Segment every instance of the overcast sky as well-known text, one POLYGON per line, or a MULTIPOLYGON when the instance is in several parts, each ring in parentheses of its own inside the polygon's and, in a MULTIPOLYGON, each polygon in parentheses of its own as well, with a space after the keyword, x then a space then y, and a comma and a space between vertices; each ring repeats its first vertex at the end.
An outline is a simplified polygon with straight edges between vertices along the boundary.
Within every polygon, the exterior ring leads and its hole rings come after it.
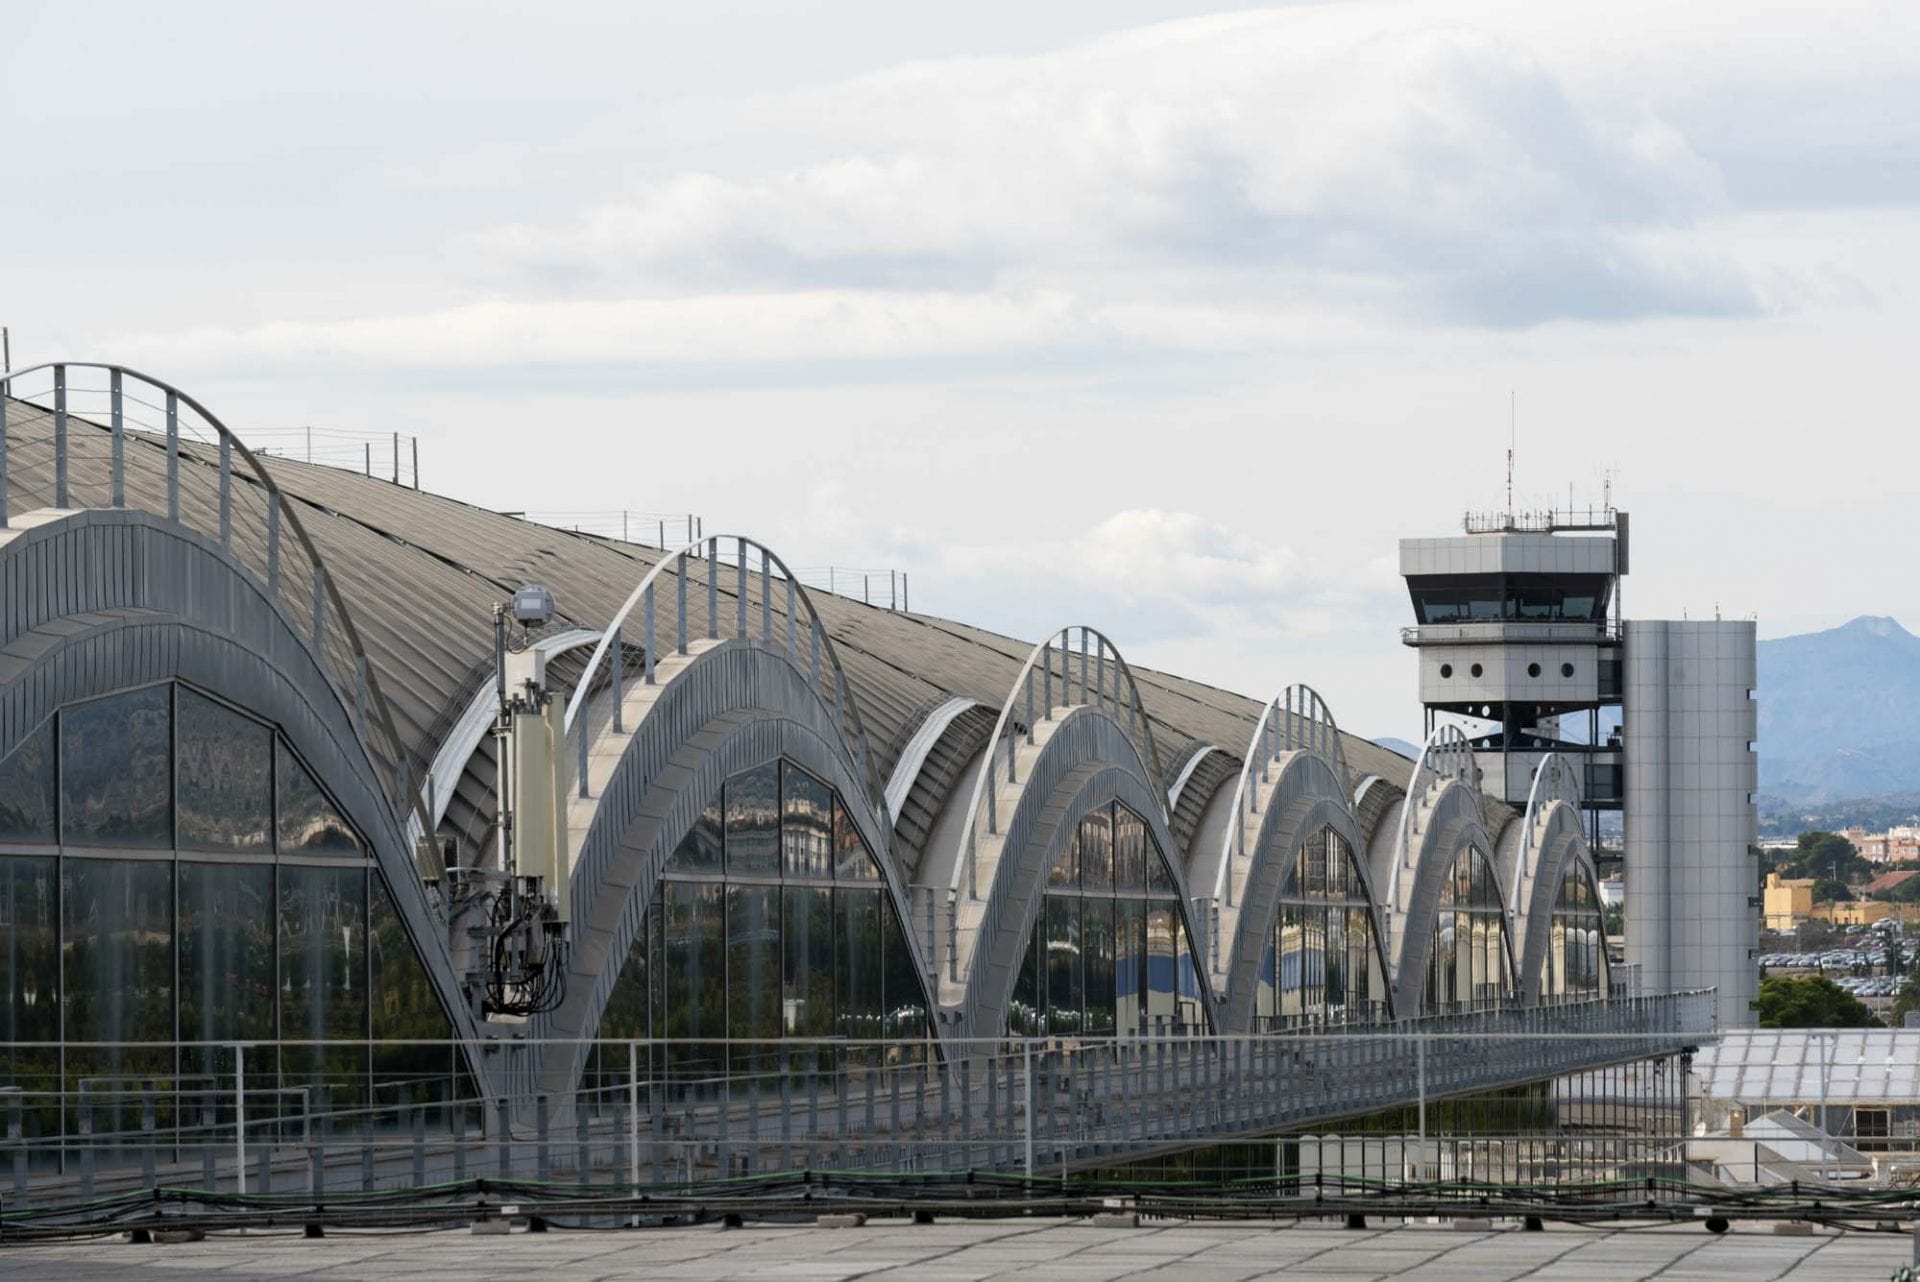
POLYGON ((1070 621, 1101 625, 1131 657, 1261 696, 1299 679, 1319 686, 1348 729, 1413 738, 1419 724, 1395 539, 1454 530, 1464 509, 1499 504, 1513 395, 1521 502, 1596 502, 1608 468, 1635 532, 1630 615, 1756 615, 1769 636, 1883 612, 1920 626, 1914 405, 1920 316, 1920 4, 1727 0, 1418 4, 874 3, 123 3, 11 0, 1 41, 0 322, 13 326, 15 365, 60 356, 123 361, 182 384, 244 432, 307 424, 419 434, 427 486, 502 509, 699 511, 710 529, 758 534, 798 565, 901 566, 913 575, 913 605, 1032 637, 1070 621))

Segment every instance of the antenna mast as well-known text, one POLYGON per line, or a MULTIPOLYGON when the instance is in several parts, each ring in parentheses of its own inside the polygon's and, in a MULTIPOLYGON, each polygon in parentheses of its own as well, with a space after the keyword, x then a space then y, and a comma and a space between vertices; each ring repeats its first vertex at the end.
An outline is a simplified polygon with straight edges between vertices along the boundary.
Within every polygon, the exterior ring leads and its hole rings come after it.
POLYGON ((1517 393, 1510 388, 1510 426, 1509 447, 1506 457, 1507 466, 1506 483, 1506 510, 1509 526, 1513 522, 1513 488, 1514 472, 1516 411, 1517 393))

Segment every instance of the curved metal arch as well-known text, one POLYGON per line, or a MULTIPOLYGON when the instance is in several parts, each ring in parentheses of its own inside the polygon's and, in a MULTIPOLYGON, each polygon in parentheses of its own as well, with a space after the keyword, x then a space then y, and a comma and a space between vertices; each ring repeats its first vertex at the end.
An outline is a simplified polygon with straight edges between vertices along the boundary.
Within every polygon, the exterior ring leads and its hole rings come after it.
MULTIPOLYGON (((1536 916, 1534 904, 1526 903, 1525 931, 1513 930, 1519 969, 1515 975, 1523 996, 1537 1003, 1540 999, 1539 971, 1545 961, 1544 950, 1536 960, 1533 955, 1537 937, 1543 951, 1546 937, 1539 932, 1550 931, 1554 904, 1560 884, 1571 868, 1586 882, 1594 898, 1596 911, 1604 921, 1604 904, 1599 897, 1598 876, 1577 809, 1560 810, 1560 798, 1544 806, 1542 826, 1548 834, 1534 860, 1534 868, 1529 880, 1529 899, 1538 899, 1544 891, 1538 872, 1551 861, 1553 889, 1544 906, 1545 922, 1536 916), (1562 824, 1553 822, 1563 813, 1568 817, 1562 824)), ((1606 991, 1611 991, 1612 970, 1603 945, 1600 951, 1606 991)), ((1516 902, 1514 914, 1517 920, 1522 905, 1516 902)))
POLYGON ((220 452, 220 545, 231 547, 231 456, 235 452, 266 497, 264 542, 268 548, 267 597, 279 608, 280 527, 284 524, 313 568, 313 628, 306 639, 320 668, 348 708, 369 708, 384 741, 387 768, 393 775, 379 780, 396 815, 411 809, 425 832, 431 830, 422 799, 413 783, 414 767, 402 744, 372 662, 326 564, 285 495, 247 445, 197 398, 169 383, 127 366, 100 361, 46 362, 0 375, 0 529, 8 526, 9 465, 5 403, 23 379, 45 373, 51 375, 56 425, 56 507, 67 508, 70 495, 66 441, 68 370, 99 370, 109 375, 110 507, 125 508, 124 459, 127 399, 165 414, 162 428, 135 420, 135 427, 165 437, 168 459, 169 520, 179 522, 179 407, 184 404, 215 433, 220 452), (348 645, 354 673, 349 697, 347 679, 329 670, 324 635, 325 612, 329 606, 348 645), (164 395, 163 406, 125 395, 129 377, 164 395))
POLYGON ((1230 872, 1234 857, 1247 858, 1244 846, 1244 825, 1236 821, 1240 815, 1259 812, 1258 789, 1252 785, 1256 766, 1261 784, 1268 781, 1270 768, 1289 752, 1305 751, 1323 760, 1331 769, 1343 795, 1350 790, 1350 775, 1339 730, 1329 707, 1314 688, 1301 683, 1287 686, 1263 707, 1239 770, 1232 805, 1236 822, 1230 822, 1215 879, 1214 896, 1231 904, 1232 879, 1230 872))
MULTIPOLYGON (((1489 880, 1498 897, 1500 890, 1500 880, 1496 854, 1497 843, 1479 819, 1469 813, 1462 823, 1448 825, 1459 839, 1429 848, 1432 859, 1422 859, 1411 892, 1417 898, 1420 876, 1450 875, 1453 864, 1462 851, 1470 851, 1486 863, 1489 880)), ((1409 994, 1417 999, 1410 1003, 1395 999, 1395 1012, 1417 1008, 1424 1010, 1425 973, 1419 968, 1431 963, 1427 956, 1415 961, 1407 949, 1410 932, 1404 925, 1397 936, 1397 965, 1389 980, 1396 989, 1401 983, 1409 984, 1409 994)), ((1498 918, 1508 973, 1514 985, 1511 996, 1518 997, 1523 984, 1510 915, 1502 895, 1498 918)), ((1435 915, 1439 911, 1437 893, 1434 910, 1423 915, 1427 925, 1427 943, 1431 945, 1435 915)))
POLYGON ((1458 726, 1448 723, 1436 728, 1424 743, 1409 780, 1394 849, 1394 862, 1388 890, 1388 901, 1397 906, 1402 869, 1412 853, 1408 848, 1415 818, 1429 790, 1450 776, 1478 796, 1477 772, 1470 743, 1458 726))
MULTIPOLYGON (((749 641, 749 551, 760 553, 761 620, 760 641, 773 645, 773 571, 776 567, 786 587, 785 634, 787 660, 798 667, 797 605, 804 608, 808 624, 809 675, 816 689, 821 685, 821 656, 824 651, 831 680, 829 701, 842 736, 865 781, 868 801, 890 829, 891 816, 875 771, 866 731, 838 654, 805 587, 776 552, 748 536, 721 534, 699 538, 667 553, 650 568, 606 625, 565 710, 565 732, 580 730, 578 751, 583 764, 588 750, 588 724, 580 715, 588 700, 594 678, 620 639, 622 628, 636 606, 642 607, 644 636, 642 681, 653 685, 656 659, 656 581, 671 569, 677 585, 675 653, 688 654, 687 569, 704 547, 707 570, 707 638, 720 639, 719 604, 722 542, 732 541, 736 567, 735 606, 737 639, 749 641)), ((621 730, 621 667, 617 664, 612 672, 614 729, 621 730)), ((586 769, 580 769, 581 796, 585 797, 586 769)))
POLYGON ((1166 786, 1151 725, 1129 666, 1113 643, 1099 630, 1080 624, 1061 628, 1033 648, 1016 678, 987 741, 986 758, 975 777, 962 834, 963 849, 949 878, 949 901, 960 893, 963 874, 969 899, 979 900, 976 857, 979 825, 984 811, 989 834, 1000 833, 993 781, 997 781, 1000 768, 995 759, 1004 738, 1006 779, 1017 784, 1016 755, 1021 734, 1009 732, 1024 697, 1024 739, 1030 747, 1034 742, 1036 669, 1042 685, 1041 720, 1052 722, 1055 706, 1053 696, 1055 640, 1059 641, 1062 661, 1059 679, 1062 699, 1070 699, 1073 686, 1073 640, 1079 638, 1079 681, 1083 702, 1110 714, 1139 751, 1160 808, 1162 823, 1170 829, 1171 820, 1166 801, 1166 786), (1118 715, 1122 680, 1126 688, 1126 720, 1122 724, 1118 715), (1113 691, 1106 690, 1109 660, 1113 671, 1113 691))
POLYGON ((984 706, 971 698, 955 697, 946 700, 934 708, 923 718, 901 753, 885 787, 889 819, 897 816, 916 782, 926 760, 954 720, 974 708, 984 706))
MULTIPOLYGON (((1394 971, 1391 961, 1384 905, 1376 892, 1359 820, 1345 793, 1345 783, 1327 759, 1316 754, 1312 756, 1340 787, 1336 789, 1316 788, 1314 806, 1326 805, 1332 813, 1345 816, 1351 829, 1347 832, 1326 820, 1306 826, 1314 833, 1333 832, 1347 842, 1349 866, 1357 873, 1373 928, 1376 955, 1388 993, 1386 1006, 1390 1012, 1394 1009, 1393 987, 1394 971)), ((1270 931, 1281 901, 1285 898, 1297 854, 1305 834, 1301 830, 1293 833, 1295 840, 1284 847, 1278 844, 1279 835, 1271 827, 1274 808, 1270 803, 1256 833, 1253 860, 1278 857, 1284 860, 1274 878, 1270 910, 1259 914, 1264 920, 1263 931, 1270 931)), ((1224 1010, 1236 997, 1232 988, 1233 960, 1223 951, 1228 963, 1219 969, 1228 977, 1228 988, 1219 996, 1224 1010)), ((1274 793, 1284 786, 1287 774, 1304 768, 1298 756, 1284 765, 1274 793)), ((1235 943, 1245 930, 1247 914, 1243 906, 1235 943)), ((1229 941, 1216 941, 1219 946, 1229 941)))
POLYGON ((1521 889, 1534 862, 1534 846, 1538 822, 1547 807, 1556 801, 1564 801, 1577 812, 1582 807, 1578 775, 1571 761, 1563 753, 1551 752, 1544 757, 1535 771, 1522 818, 1519 853, 1508 898, 1515 913, 1519 910, 1521 889))

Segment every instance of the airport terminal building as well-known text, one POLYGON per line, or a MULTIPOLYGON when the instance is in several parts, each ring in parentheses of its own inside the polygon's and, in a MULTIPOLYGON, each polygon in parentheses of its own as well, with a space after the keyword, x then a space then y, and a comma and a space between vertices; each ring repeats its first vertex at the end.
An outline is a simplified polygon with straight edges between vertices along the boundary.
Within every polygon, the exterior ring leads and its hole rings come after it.
POLYGON ((1127 663, 1123 639, 1076 625, 1037 642, 805 588, 775 552, 746 536, 703 536, 675 549, 570 533, 353 472, 251 454, 187 393, 118 368, 74 364, 15 374, 0 434, 0 1017, 9 1046, 0 1086, 17 1088, 40 1135, 81 1125, 71 1101, 134 1080, 173 1091, 236 1072, 264 1099, 324 1091, 331 1108, 628 1089, 640 1046, 654 1075, 790 1074, 796 1047, 841 1041, 888 1065, 960 1063, 970 1047, 1024 1038, 1077 1047, 1412 1027, 1423 1021, 1633 1020, 1654 1007, 1609 972, 1579 774, 1538 761, 1517 800, 1486 787, 1472 746, 1437 732, 1416 762, 1346 733, 1305 683, 1261 701, 1127 663))

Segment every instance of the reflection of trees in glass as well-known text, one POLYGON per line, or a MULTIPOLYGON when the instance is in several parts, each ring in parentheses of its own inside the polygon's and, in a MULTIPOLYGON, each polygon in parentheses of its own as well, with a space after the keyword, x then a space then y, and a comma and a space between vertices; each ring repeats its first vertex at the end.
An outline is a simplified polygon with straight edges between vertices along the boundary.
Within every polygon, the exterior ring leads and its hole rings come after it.
POLYGON ((171 843, 171 766, 170 685, 155 685, 69 706, 59 713, 63 839, 67 845, 165 848, 171 843))
POLYGON ((23 738, 0 766, 0 839, 11 841, 53 842, 56 838, 56 796, 54 762, 54 720, 50 719, 23 738))
POLYGON ((272 839, 273 817, 272 779, 273 737, 270 729, 188 689, 180 687, 176 696, 177 735, 177 841, 182 848, 230 851, 266 851, 272 839))

